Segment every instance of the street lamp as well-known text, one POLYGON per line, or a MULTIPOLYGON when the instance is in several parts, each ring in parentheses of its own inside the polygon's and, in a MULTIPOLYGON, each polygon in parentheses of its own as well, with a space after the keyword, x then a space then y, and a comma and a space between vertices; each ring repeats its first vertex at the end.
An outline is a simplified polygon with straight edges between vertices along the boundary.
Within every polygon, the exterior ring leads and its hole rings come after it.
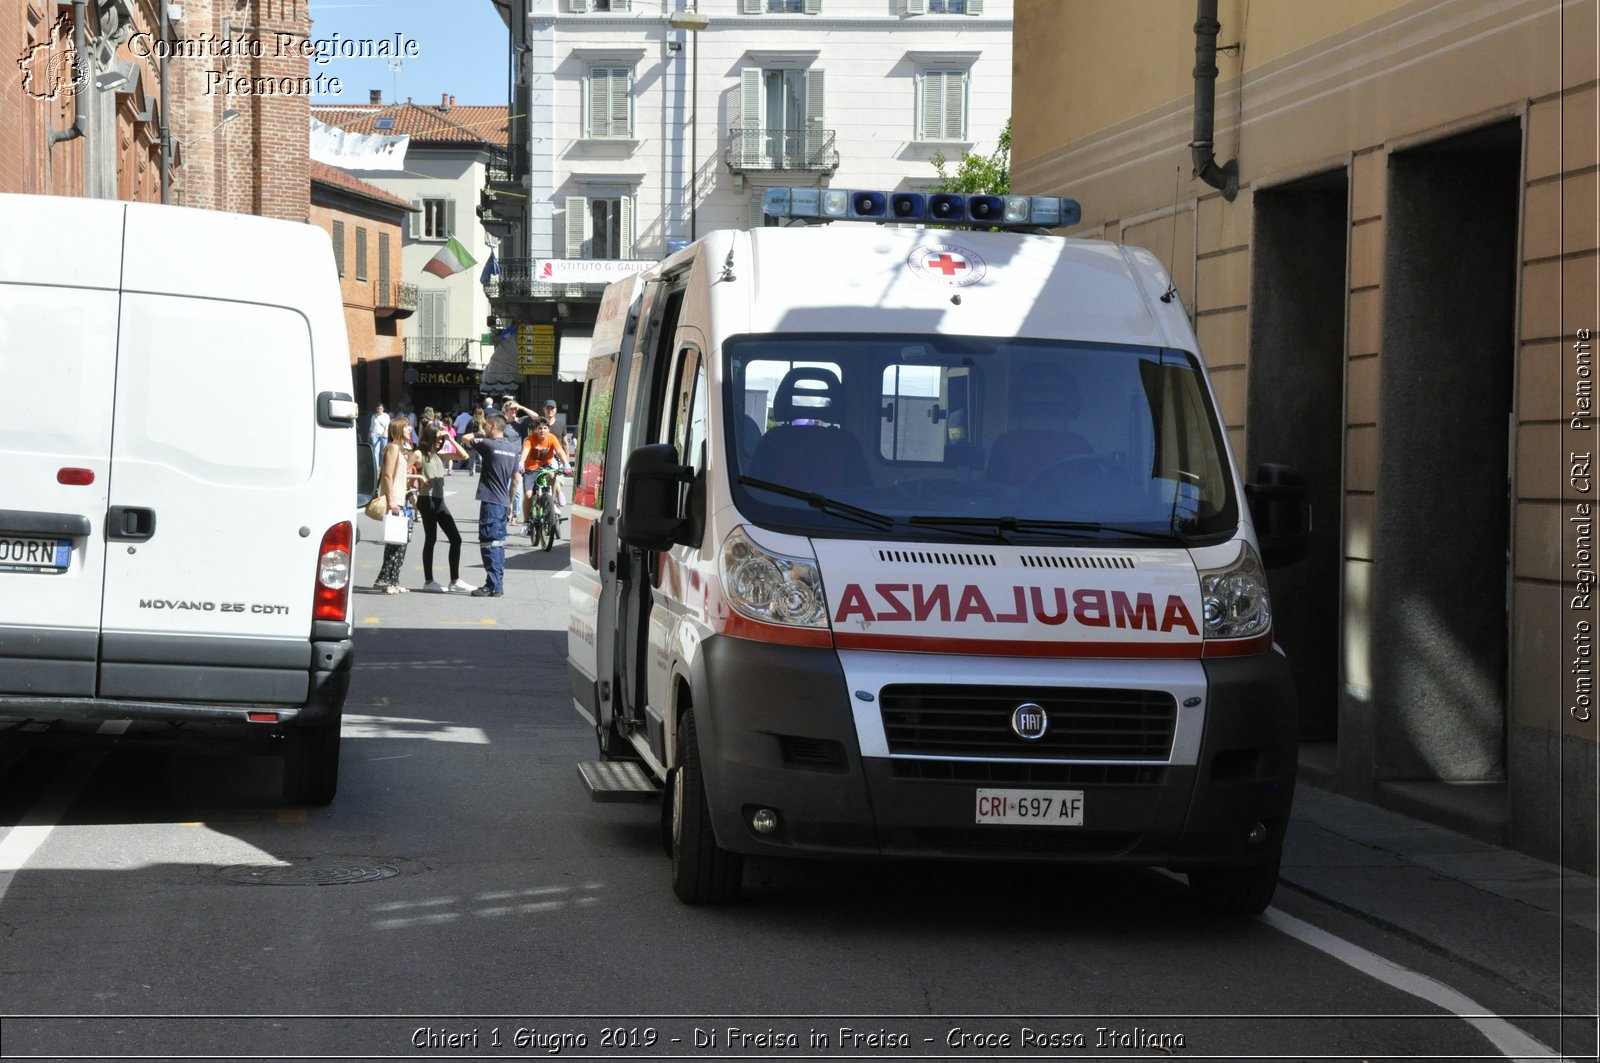
POLYGON ((710 23, 709 17, 695 10, 677 12, 669 17, 669 24, 673 29, 690 31, 691 35, 691 103, 690 126, 691 135, 689 188, 690 204, 690 238, 691 242, 697 237, 698 161, 697 141, 698 95, 698 38, 700 31, 707 29, 710 23))

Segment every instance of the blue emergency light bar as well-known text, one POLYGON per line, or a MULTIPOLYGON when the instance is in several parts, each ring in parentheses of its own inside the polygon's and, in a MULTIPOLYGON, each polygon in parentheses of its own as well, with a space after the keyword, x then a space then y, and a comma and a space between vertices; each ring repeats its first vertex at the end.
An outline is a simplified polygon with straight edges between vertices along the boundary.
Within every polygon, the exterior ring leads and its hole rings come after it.
POLYGON ((783 187, 767 189, 763 196, 763 212, 774 217, 823 221, 842 220, 919 223, 979 228, 1053 228, 1073 226, 1081 220, 1080 203, 1070 198, 1039 196, 901 192, 783 187))

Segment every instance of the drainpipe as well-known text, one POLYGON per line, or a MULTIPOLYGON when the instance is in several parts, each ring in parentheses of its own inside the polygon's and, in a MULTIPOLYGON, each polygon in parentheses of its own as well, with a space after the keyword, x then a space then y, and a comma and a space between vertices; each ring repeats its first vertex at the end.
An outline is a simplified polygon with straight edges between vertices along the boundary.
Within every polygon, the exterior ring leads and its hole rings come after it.
POLYGON ((1190 145, 1193 162, 1193 174, 1207 184, 1222 191, 1224 199, 1231 202, 1238 194, 1238 164, 1236 158, 1219 167, 1215 160, 1213 139, 1215 106, 1215 84, 1218 74, 1216 63, 1216 39, 1220 26, 1217 16, 1217 0, 1197 0, 1197 21, 1194 26, 1196 61, 1194 71, 1193 139, 1190 145))
POLYGON ((169 113, 168 76, 168 60, 170 25, 169 13, 170 7, 169 0, 156 0, 160 7, 160 33, 162 44, 159 69, 160 89, 160 109, 159 144, 161 169, 160 178, 160 203, 168 204, 170 196, 171 138, 169 113))
POLYGON ((86 30, 87 0, 73 0, 74 18, 74 75, 76 79, 73 90, 75 120, 73 125, 64 130, 50 129, 49 146, 85 135, 86 116, 83 104, 83 97, 89 86, 87 76, 90 60, 87 49, 86 30))

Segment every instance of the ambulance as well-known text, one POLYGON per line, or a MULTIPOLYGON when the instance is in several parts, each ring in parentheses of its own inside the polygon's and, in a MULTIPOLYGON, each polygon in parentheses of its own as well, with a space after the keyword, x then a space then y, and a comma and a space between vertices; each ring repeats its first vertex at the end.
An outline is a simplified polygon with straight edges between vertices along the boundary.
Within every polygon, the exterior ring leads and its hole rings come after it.
POLYGON ((241 739, 282 756, 284 797, 293 804, 327 804, 337 792, 342 715, 353 663, 350 585, 359 451, 347 336, 331 244, 326 231, 301 223, 170 206, 65 197, 0 195, 11 238, 0 249, 0 377, 15 401, 0 423, 0 459, 6 471, 0 512, 0 741, 62 735, 73 742, 180 738, 241 739))
POLYGON ((1202 907, 1230 915, 1262 911, 1275 889, 1296 772, 1296 702, 1284 653, 1274 644, 1267 567, 1303 557, 1311 527, 1303 479, 1291 469, 1264 464, 1250 486, 1238 474, 1196 338, 1167 271, 1147 250, 1044 233, 1077 221, 1077 203, 1061 199, 774 188, 763 207, 783 225, 709 234, 646 273, 613 283, 601 301, 587 372, 571 516, 569 674, 575 705, 596 733, 599 757, 578 767, 595 800, 660 800, 673 890, 687 904, 725 903, 739 896, 744 857, 895 857, 1145 864, 1183 873, 1202 907))

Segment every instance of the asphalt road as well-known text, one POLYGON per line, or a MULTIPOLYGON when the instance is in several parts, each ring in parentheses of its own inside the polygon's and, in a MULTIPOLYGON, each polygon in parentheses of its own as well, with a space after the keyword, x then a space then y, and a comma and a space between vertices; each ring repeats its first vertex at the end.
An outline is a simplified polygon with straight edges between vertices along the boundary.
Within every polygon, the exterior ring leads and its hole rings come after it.
MULTIPOLYGON (((1447 985, 1494 1016, 1532 1011, 1512 990, 1367 921, 1280 889, 1278 921, 1210 919, 1192 906, 1183 883, 1155 870, 1073 871, 986 865, 749 862, 744 901, 727 909, 688 909, 672 897, 655 806, 591 804, 573 765, 593 755, 593 737, 565 694, 565 543, 549 554, 511 547, 507 596, 357 594, 358 665, 346 717, 339 798, 327 809, 284 808, 277 760, 232 748, 97 742, 0 741, 0 1058, 895 1058, 1252 1059, 1504 1058, 1520 1032, 1555 1042, 1549 1025, 1470 1022, 1419 996, 1405 980, 1371 974, 1285 930, 1302 920, 1410 974, 1447 985)), ((363 585, 377 572, 378 546, 357 548, 363 585)), ((482 580, 469 520, 464 579, 482 580)), ((421 587, 414 545, 406 582, 421 587)), ((464 491, 451 506, 470 517, 464 491)))

